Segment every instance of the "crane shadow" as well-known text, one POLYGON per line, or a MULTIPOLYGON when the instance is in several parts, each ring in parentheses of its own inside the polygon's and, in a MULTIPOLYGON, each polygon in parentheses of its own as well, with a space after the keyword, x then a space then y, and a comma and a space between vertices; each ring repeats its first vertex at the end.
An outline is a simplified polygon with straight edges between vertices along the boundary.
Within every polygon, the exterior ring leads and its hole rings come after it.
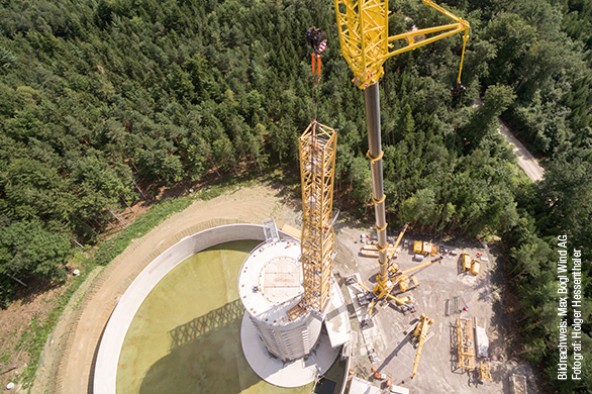
POLYGON ((381 372, 399 352, 407 343, 410 343, 411 335, 410 335, 412 331, 410 331, 401 341, 397 346, 384 360, 381 365, 377 368, 377 372, 381 372))
POLYGON ((171 351, 174 351, 174 349, 195 341, 200 337, 208 334, 241 319, 244 313, 244 308, 240 298, 236 300, 228 303, 221 307, 211 311, 203 316, 200 316, 184 324, 177 327, 169 332, 171 339, 171 351))
POLYGON ((178 394, 187 393, 238 394, 262 381, 251 369, 243 354, 240 339, 240 329, 244 310, 240 300, 236 300, 195 319, 174 328, 169 333, 171 339, 170 352, 152 365, 142 379, 140 390, 140 394, 174 393, 178 394))

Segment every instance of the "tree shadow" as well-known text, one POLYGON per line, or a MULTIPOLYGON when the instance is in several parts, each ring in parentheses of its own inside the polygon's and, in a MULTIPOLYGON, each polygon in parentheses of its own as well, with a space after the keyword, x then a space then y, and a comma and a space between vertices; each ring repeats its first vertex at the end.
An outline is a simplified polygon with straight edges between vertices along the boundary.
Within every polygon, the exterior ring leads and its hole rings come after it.
POLYGON ((233 171, 229 171, 225 173, 220 173, 212 169, 206 174, 198 180, 185 179, 168 186, 164 186, 161 184, 152 184, 142 185, 144 191, 149 198, 148 202, 154 202, 182 196, 193 190, 203 190, 212 186, 224 187, 254 180, 262 176, 260 171, 255 171, 251 168, 243 168, 233 171))
MULTIPOLYGON (((490 326, 498 335, 494 340, 490 340, 490 355, 494 355, 500 359, 504 358, 509 359, 511 356, 511 350, 516 347, 514 342, 516 338, 512 334, 518 332, 514 319, 510 318, 512 313, 511 306, 515 304, 518 300, 513 300, 514 296, 508 285, 504 276, 504 258, 499 244, 494 244, 490 249, 490 253, 496 262, 495 269, 491 271, 490 282, 490 300, 492 307, 492 314, 489 322, 490 326)), ((494 381, 496 377, 492 374, 494 381)))
MULTIPOLYGON (((5 292, 7 299, 9 305, 16 301, 20 301, 23 304, 29 304, 35 302, 38 297, 43 295, 49 291, 56 289, 63 286, 70 281, 66 278, 48 281, 45 279, 32 277, 24 278, 20 278, 26 285, 26 287, 10 278, 8 276, 4 276, 0 281, 0 293, 5 292)), ((4 304, 0 298, 0 309, 5 309, 4 304)))
POLYGON ((140 393, 145 394, 178 393, 209 393, 216 394, 220 393, 237 394, 258 383, 262 380, 252 371, 243 355, 240 340, 240 328, 244 310, 240 300, 236 300, 206 314, 177 327, 170 331, 171 341, 171 348, 170 353, 152 365, 144 377, 140 389, 140 393))
POLYGON ((478 280, 478 282, 474 288, 478 293, 478 301, 488 302, 488 303, 492 302, 492 292, 489 277, 489 275, 485 276, 481 276, 478 280))

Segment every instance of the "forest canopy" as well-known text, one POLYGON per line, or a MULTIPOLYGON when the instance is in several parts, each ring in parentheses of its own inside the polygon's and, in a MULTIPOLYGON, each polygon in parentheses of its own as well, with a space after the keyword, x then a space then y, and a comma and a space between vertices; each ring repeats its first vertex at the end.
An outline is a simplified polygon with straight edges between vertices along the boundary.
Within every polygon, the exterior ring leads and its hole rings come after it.
MULTIPOLYGON (((0 3, 0 295, 7 300, 16 283, 10 277, 59 279, 72 248, 97 243, 104 228, 117 220, 118 212, 138 201, 154 198, 161 186, 234 176, 243 170, 264 173, 279 166, 296 178, 297 138, 314 115, 339 131, 336 192, 342 202, 366 212, 370 194, 363 98, 340 54, 331 1, 102 0, 4 1, 0 3), (317 97, 313 100, 304 32, 313 24, 328 31, 329 45, 323 56, 324 73, 317 97)), ((449 0, 440 2, 472 23, 463 82, 469 90, 456 100, 450 94, 458 66, 461 42, 457 36, 388 61, 381 87, 385 183, 390 228, 409 222, 419 231, 473 237, 501 236, 507 255, 504 270, 517 301, 512 307, 523 329, 518 354, 549 370, 554 362, 555 327, 548 322, 556 300, 552 288, 555 259, 554 236, 566 233, 574 247, 581 247, 589 263, 592 248, 592 4, 589 0, 449 0), (533 185, 518 170, 511 150, 497 132, 500 115, 546 165, 545 180, 533 185), (477 98, 484 99, 481 108, 473 107, 477 98)), ((447 20, 415 0, 391 1, 390 32, 443 23, 447 20)), ((588 299, 584 329, 588 352, 585 380, 555 387, 562 390, 591 389, 592 275, 589 264, 583 291, 588 299)))

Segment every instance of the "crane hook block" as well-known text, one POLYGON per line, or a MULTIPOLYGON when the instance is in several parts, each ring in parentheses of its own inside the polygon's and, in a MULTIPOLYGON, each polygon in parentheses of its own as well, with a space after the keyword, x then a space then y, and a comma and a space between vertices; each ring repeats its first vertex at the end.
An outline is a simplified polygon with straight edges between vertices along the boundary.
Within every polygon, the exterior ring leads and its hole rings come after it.
POLYGON ((327 44, 327 33, 319 28, 313 26, 307 29, 306 36, 306 41, 309 47, 311 47, 315 54, 320 55, 325 51, 327 44))
POLYGON ((463 83, 457 82, 454 87, 451 88, 451 92, 453 97, 457 97, 462 96, 466 91, 466 87, 462 84, 463 83))

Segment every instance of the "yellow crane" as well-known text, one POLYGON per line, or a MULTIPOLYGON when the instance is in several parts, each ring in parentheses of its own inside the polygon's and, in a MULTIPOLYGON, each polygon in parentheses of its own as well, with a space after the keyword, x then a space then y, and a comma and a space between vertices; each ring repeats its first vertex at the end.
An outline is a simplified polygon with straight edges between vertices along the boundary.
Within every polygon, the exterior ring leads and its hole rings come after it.
POLYGON ((461 83, 462 69, 466 44, 469 37, 470 26, 469 22, 457 16, 430 0, 421 0, 424 4, 434 9, 452 20, 450 24, 419 29, 391 36, 388 31, 388 0, 334 0, 342 56, 344 57, 354 74, 353 82, 361 89, 366 89, 377 84, 379 80, 384 74, 383 65, 388 58, 402 54, 430 44, 459 33, 463 33, 463 46, 457 79, 457 83, 461 83), (396 42, 407 44, 395 49, 391 50, 396 42))
POLYGON ((470 25, 467 21, 456 16, 430 0, 421 0, 424 4, 434 9, 452 20, 450 24, 425 28, 390 36, 388 30, 388 0, 334 0, 334 7, 336 16, 341 52, 354 75, 353 81, 356 86, 364 90, 365 100, 365 109, 369 148, 367 156, 370 161, 372 178, 372 199, 375 210, 375 226, 377 233, 378 260, 380 269, 373 293, 382 299, 390 294, 391 287, 387 249, 386 223, 382 157, 379 91, 379 80, 384 75, 383 64, 389 58, 413 50, 459 33, 463 33, 463 46, 457 81, 460 86, 466 43, 469 36, 470 25), (394 43, 399 43, 400 47, 394 50, 394 43))
POLYGON ((391 294, 398 284, 400 293, 404 293, 418 286, 420 281, 414 276, 409 277, 409 274, 429 266, 444 259, 442 256, 431 261, 426 262, 411 268, 404 271, 391 271, 389 278, 385 285, 381 287, 379 292, 376 292, 376 287, 372 292, 367 286, 362 283, 358 283, 361 287, 369 293, 373 294, 373 298, 368 307, 368 316, 372 316, 376 302, 383 300, 394 302, 397 307, 400 307, 411 304, 414 300, 409 296, 404 296, 391 294))
POLYGON ((409 276, 409 274, 422 269, 442 260, 444 260, 442 256, 435 259, 421 264, 406 270, 397 272, 394 280, 399 286, 400 292, 404 293, 409 290, 418 286, 419 282, 415 276, 409 276))
MULTIPOLYGON (((390 250, 386 257, 387 261, 387 281, 381 281, 382 276, 380 272, 376 277, 377 282, 371 293, 373 293, 375 297, 370 304, 369 307, 368 315, 371 316, 375 302, 386 299, 389 301, 394 301, 397 306, 401 306, 411 302, 411 298, 409 297, 398 298, 391 294, 392 291, 402 278, 396 278, 400 273, 399 269, 393 262, 396 250, 408 227, 408 224, 405 224, 393 246, 390 250)), ((407 290, 402 290, 403 292, 407 290)))
POLYGON ((418 286, 419 282, 415 276, 408 277, 411 273, 431 265, 442 260, 442 257, 440 257, 428 262, 423 263, 419 265, 403 271, 397 271, 389 277, 385 284, 380 286, 377 284, 372 293, 374 294, 375 298, 370 305, 372 307, 376 301, 379 301, 385 299, 395 301, 398 306, 411 301, 410 297, 397 297, 392 294, 393 290, 398 286, 401 293, 408 291, 418 286))
POLYGON ((413 379, 416 375, 422 350, 424 344, 427 339, 427 335, 430 328, 433 324, 433 320, 425 315, 426 314, 421 314, 420 319, 416 326, 414 331, 413 336, 417 342, 416 349, 416 354, 412 370, 411 379, 413 379))
MULTIPOLYGON (((367 311, 367 315, 371 318, 377 300, 384 299, 388 301, 394 302, 397 307, 411 306, 409 305, 412 304, 413 300, 410 296, 406 296, 398 297, 388 293, 381 297, 375 296, 370 303, 367 311)), ((357 282, 360 287, 370 294, 374 293, 364 284, 360 282, 357 282)))

